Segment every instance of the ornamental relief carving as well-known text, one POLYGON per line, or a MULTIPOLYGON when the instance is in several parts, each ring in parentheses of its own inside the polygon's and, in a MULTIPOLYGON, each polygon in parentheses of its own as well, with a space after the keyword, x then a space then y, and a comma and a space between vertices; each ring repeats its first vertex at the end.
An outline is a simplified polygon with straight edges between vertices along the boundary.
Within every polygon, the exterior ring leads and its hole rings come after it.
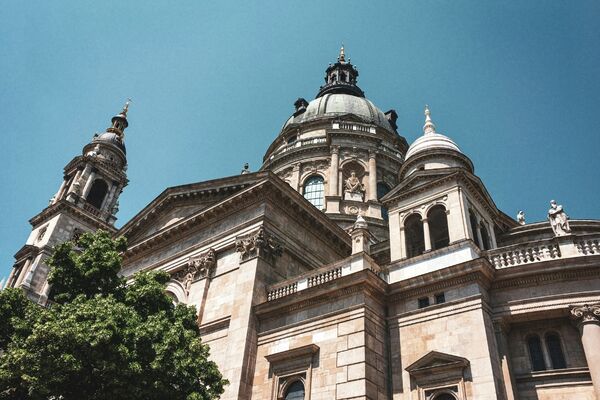
POLYGON ((216 268, 216 251, 212 248, 210 248, 207 253, 197 256, 190 257, 186 266, 182 269, 172 274, 172 278, 180 282, 183 286, 187 295, 188 295, 192 284, 196 280, 212 276, 216 268))
POLYGON ((572 307, 570 311, 573 318, 577 319, 579 323, 587 323, 591 322, 600 323, 600 304, 591 305, 585 304, 586 305, 572 307))
POLYGON ((324 171, 328 168, 328 164, 324 161, 313 161, 311 162, 303 163, 301 167, 302 174, 305 174, 310 172, 315 173, 318 171, 324 171))
POLYGON ((236 251, 240 253, 241 260, 244 261, 257 256, 267 256, 272 257, 281 256, 283 252, 283 246, 280 241, 272 234, 266 231, 264 227, 261 226, 257 232, 236 238, 236 251))
POLYGON ((292 168, 289 168, 277 173, 278 177, 282 179, 282 180, 286 180, 290 178, 292 176, 293 170, 292 168))

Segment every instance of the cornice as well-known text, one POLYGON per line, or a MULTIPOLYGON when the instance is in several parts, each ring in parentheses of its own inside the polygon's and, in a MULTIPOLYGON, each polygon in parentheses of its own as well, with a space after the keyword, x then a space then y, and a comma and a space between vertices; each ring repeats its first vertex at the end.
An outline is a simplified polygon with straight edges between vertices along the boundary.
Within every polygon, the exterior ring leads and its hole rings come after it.
POLYGON ((96 217, 87 213, 86 211, 76 206, 64 199, 61 199, 56 203, 47 207, 41 212, 29 220, 29 223, 34 227, 60 213, 70 214, 75 217, 88 223, 97 228, 100 228, 106 230, 111 233, 115 233, 117 231, 115 227, 96 217))
POLYGON ((350 249, 350 238, 341 228, 328 219, 326 215, 316 209, 305 199, 274 174, 270 171, 262 173, 265 179, 221 201, 155 233, 144 240, 136 244, 124 253, 126 257, 132 257, 141 251, 154 248, 177 240, 186 233, 197 228, 201 224, 205 224, 215 220, 225 218, 227 214, 233 213, 253 203, 260 202, 267 200, 279 205, 284 204, 292 208, 297 212, 301 214, 301 218, 305 223, 312 222, 311 226, 319 230, 335 244, 342 253, 350 249))

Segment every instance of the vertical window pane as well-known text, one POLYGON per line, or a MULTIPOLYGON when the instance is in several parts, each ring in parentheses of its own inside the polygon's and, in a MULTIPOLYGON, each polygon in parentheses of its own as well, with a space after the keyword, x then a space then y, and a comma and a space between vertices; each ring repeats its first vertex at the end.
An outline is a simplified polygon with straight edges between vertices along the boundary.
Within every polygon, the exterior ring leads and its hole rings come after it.
POLYGON ((324 181, 322 177, 318 176, 312 176, 306 180, 304 185, 303 192, 304 197, 316 207, 320 209, 324 209, 324 181))
POLYGON ((537 336, 531 336, 527 341, 531 362, 533 371, 538 371, 545 370, 546 368, 543 356, 541 342, 540 338, 537 336))
POLYGON ((561 369, 566 368, 566 363, 562 349, 560 341, 560 337, 556 334, 548 334, 546 337, 546 342, 548 350, 551 360, 553 369, 561 369))

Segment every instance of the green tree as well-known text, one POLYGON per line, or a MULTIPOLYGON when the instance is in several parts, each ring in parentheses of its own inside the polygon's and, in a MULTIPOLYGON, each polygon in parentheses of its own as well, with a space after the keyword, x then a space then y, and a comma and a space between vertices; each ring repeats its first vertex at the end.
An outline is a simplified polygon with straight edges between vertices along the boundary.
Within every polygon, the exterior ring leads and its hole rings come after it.
MULTIPOLYGON (((125 247, 123 239, 112 240, 106 232, 99 231, 95 234, 84 234, 77 244, 63 244, 56 248, 51 260, 54 303, 51 308, 36 308, 37 312, 19 311, 13 319, 27 321, 29 330, 13 329, 0 356, 0 399, 62 400, 81 399, 99 400, 142 399, 157 400, 162 399, 205 400, 218 398, 226 383, 214 363, 208 360, 209 350, 201 341, 194 308, 181 305, 174 306, 163 288, 169 277, 165 272, 140 273, 129 286, 116 274, 122 262, 118 252, 125 247), (89 277, 95 284, 85 282, 89 277)), ((15 292, 5 296, 2 291, 0 295, 0 312, 12 304, 22 305, 23 295, 15 292)))

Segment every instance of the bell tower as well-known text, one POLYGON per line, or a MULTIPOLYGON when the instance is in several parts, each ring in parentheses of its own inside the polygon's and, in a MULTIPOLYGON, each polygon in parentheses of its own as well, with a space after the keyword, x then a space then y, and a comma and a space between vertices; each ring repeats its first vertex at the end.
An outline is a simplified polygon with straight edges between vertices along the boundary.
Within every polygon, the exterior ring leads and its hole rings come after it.
POLYGON ((47 207, 29 221, 32 226, 32 231, 26 243, 15 255, 15 263, 6 285, 8 287, 21 287, 32 300, 45 304, 50 290, 47 280, 49 270, 46 261, 55 245, 68 240, 75 239, 82 233, 101 229, 111 232, 116 232, 114 225, 118 208, 118 197, 128 182, 126 175, 127 165, 124 132, 128 125, 127 116, 130 101, 127 101, 121 112, 112 118, 110 127, 102 134, 95 134, 90 142, 83 147, 82 154, 72 159, 64 168, 63 180, 56 194, 51 198, 47 207))

